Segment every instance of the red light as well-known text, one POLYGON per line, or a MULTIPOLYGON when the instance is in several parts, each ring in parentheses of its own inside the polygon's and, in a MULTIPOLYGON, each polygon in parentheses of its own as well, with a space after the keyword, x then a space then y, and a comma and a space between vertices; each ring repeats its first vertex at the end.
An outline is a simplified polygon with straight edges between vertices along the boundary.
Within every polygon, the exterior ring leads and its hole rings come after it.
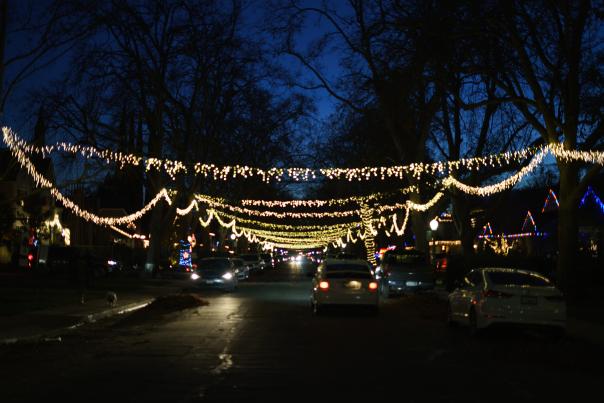
POLYGON ((321 281, 319 284, 319 288, 324 291, 327 291, 329 288, 329 283, 326 281, 321 281))
POLYGON ((371 281, 373 282, 370 282, 368 286, 369 290, 374 291, 378 289, 378 285, 377 282, 371 281))
POLYGON ((29 253, 31 254, 28 254, 27 258, 29 261, 33 261, 34 258, 33 254, 29 253))

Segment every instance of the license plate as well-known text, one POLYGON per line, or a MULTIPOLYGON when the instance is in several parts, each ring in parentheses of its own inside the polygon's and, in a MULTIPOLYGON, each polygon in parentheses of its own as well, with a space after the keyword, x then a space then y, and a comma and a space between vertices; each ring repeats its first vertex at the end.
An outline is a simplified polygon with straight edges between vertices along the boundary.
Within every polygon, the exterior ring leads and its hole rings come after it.
POLYGON ((538 301, 538 298, 533 296, 521 296, 521 304, 526 305, 537 305, 538 301))
POLYGON ((361 288, 361 282, 357 281, 350 281, 346 283, 345 282, 345 287, 349 289, 352 289, 357 290, 361 288))
POLYGON ((207 284, 212 284, 220 282, 218 281, 220 280, 208 279, 210 280, 205 280, 206 285, 207 284))
POLYGON ((408 281, 404 284, 406 284, 406 286, 417 286, 418 284, 418 282, 416 281, 408 281))

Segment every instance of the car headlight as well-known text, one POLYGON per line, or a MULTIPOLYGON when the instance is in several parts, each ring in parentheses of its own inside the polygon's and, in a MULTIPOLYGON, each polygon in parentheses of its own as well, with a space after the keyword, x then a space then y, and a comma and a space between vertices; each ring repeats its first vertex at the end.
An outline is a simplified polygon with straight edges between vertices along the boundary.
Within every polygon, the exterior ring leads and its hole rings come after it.
POLYGON ((198 274, 194 273, 192 275, 191 273, 191 278, 192 280, 196 280, 200 278, 200 276, 198 274))
POLYGON ((225 273, 222 277, 222 278, 226 280, 231 280, 233 278, 233 274, 230 272, 225 273))

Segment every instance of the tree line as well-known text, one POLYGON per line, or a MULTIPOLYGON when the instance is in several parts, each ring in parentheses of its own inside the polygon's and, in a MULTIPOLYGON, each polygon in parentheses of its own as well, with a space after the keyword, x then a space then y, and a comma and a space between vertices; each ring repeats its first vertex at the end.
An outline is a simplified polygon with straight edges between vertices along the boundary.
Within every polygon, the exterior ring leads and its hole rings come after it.
MULTIPOLYGON (((246 164, 264 167, 301 163, 292 154, 311 154, 310 163, 327 162, 342 166, 396 165, 485 155, 559 141, 569 150, 602 149, 604 144, 603 107, 603 29, 604 7, 602 1, 488 1, 351 0, 339 2, 288 0, 266 2, 201 0, 101 1, 50 1, 43 6, 21 7, 14 1, 0 1, 0 83, 0 114, 16 89, 31 77, 59 60, 69 60, 58 80, 34 88, 28 110, 44 110, 49 131, 80 144, 90 144, 153 157, 223 164, 246 164), (339 106, 329 122, 324 122, 314 145, 291 153, 301 142, 297 134, 306 133, 317 110, 312 97, 317 91, 328 96, 339 106), (26 31, 32 37, 27 47, 11 52, 10 39, 26 31)), ((578 228, 577 211, 581 194, 603 167, 557 160, 559 181, 558 278, 564 288, 572 279, 572 263, 577 251, 578 228)), ((185 199, 176 204, 185 205, 193 192, 201 191, 234 197, 284 196, 281 188, 180 177, 174 181, 165 173, 147 172, 143 182, 150 195, 170 183, 185 199)), ((472 253, 471 196, 450 190, 454 221, 466 253, 472 253)), ((175 216, 175 207, 163 206, 152 212, 150 262, 156 262, 175 216)), ((366 192, 396 183, 346 186, 319 186, 319 194, 366 192)), ((429 213, 413 213, 410 223, 419 247, 423 247, 429 213)), ((458 179, 476 185, 503 172, 494 169, 480 172, 453 172, 458 179)), ((425 201, 432 178, 408 178, 406 185, 417 185, 419 191, 410 195, 412 202, 425 201)), ((105 168, 82 160, 77 164, 94 181, 105 168)), ((512 169, 528 163, 520 160, 512 169)))

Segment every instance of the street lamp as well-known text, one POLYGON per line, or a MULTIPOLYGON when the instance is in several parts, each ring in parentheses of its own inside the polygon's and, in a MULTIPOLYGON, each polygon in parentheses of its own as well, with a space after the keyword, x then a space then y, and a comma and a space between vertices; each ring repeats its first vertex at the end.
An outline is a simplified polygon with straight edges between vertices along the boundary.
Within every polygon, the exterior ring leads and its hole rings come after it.
POLYGON ((429 249, 428 247, 430 262, 431 264, 433 261, 435 248, 434 241, 434 232, 438 229, 439 223, 437 217, 436 217, 429 222, 429 226, 430 230, 428 232, 427 230, 429 249))
POLYGON ((238 252, 237 248, 238 238, 234 233, 231 233, 230 238, 233 241, 234 251, 236 253, 238 252))
POLYGON ((213 237, 215 236, 215 233, 211 232, 209 232, 210 240, 210 250, 213 251, 214 251, 213 237))

